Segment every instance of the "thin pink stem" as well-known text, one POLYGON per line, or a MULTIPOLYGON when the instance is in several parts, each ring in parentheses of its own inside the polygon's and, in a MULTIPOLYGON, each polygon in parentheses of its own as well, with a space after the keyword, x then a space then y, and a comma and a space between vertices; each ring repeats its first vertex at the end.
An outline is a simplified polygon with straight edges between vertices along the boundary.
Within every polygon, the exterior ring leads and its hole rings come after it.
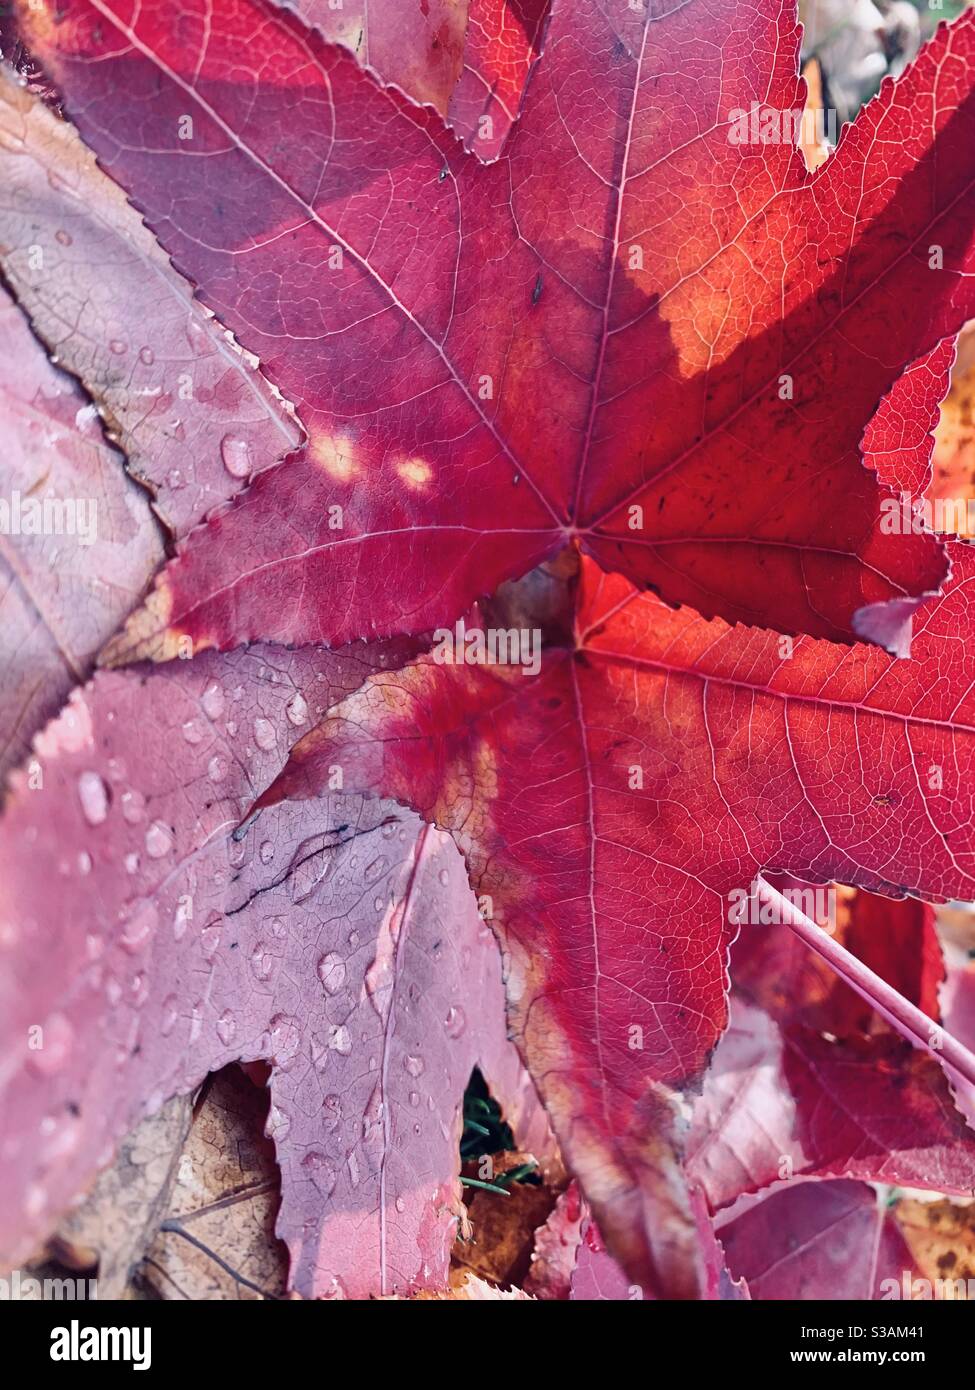
POLYGON ((975 1055, 879 976, 860 961, 821 927, 805 915, 762 878, 755 880, 758 896, 774 907, 778 919, 788 926, 809 947, 823 958, 837 974, 911 1043, 936 1059, 951 1077, 975 1086, 975 1055))

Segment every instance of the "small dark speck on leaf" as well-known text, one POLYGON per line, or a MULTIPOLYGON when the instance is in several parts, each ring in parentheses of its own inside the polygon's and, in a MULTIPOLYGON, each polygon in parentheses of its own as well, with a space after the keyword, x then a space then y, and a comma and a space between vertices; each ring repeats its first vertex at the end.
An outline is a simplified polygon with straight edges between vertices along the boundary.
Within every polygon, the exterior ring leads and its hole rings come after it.
POLYGON ((541 297, 543 285, 543 277, 540 272, 537 276, 532 292, 532 303, 536 304, 541 297))

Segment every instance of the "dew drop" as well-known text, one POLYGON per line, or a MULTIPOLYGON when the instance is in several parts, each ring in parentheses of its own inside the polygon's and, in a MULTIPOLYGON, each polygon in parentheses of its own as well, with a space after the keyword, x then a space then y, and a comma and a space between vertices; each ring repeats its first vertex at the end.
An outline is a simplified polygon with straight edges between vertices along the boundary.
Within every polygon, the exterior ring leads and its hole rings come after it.
POLYGON ((126 774, 126 770, 124 760, 118 757, 111 757, 107 763, 107 771, 109 780, 114 783, 118 783, 122 781, 126 774))
POLYGON ((214 922, 208 923, 201 932, 200 937, 201 950, 206 961, 212 960, 219 948, 220 942, 220 918, 214 922))
POLYGON ((43 1026, 41 1038, 42 1046, 29 1052, 29 1064, 34 1071, 44 1076, 51 1076, 63 1069, 71 1054, 74 1043, 74 1031, 70 1022, 62 1013, 57 1012, 50 1015, 43 1026))
POLYGON ((228 472, 234 477, 240 479, 248 477, 252 470, 252 463, 249 445, 245 440, 235 436, 227 435, 220 442, 220 452, 223 463, 228 472))
POLYGON ((225 706, 225 696, 222 688, 216 680, 211 680, 207 685, 201 697, 201 704, 204 711, 211 721, 216 721, 221 717, 225 706))
POLYGON ((201 742, 204 736, 205 731, 202 722, 199 718, 194 716, 182 724, 182 732, 185 739, 190 745, 195 745, 201 742))
POLYGON ((235 1037, 236 1031, 236 1022, 230 1010, 225 1010, 217 1021, 216 1028, 217 1035, 221 1043, 225 1046, 229 1046, 235 1037))
POLYGON ((109 795, 108 788, 99 773, 92 771, 84 771, 78 779, 78 792, 83 814, 87 822, 93 826, 103 823, 108 815, 109 795))
POLYGON ((195 1043, 198 1039, 202 1031, 203 1023, 204 1004, 202 1000, 197 1000, 193 1007, 190 1019, 189 1038, 189 1043, 195 1043))
POLYGON ((466 1016, 462 1007, 458 1005, 453 1005, 448 1010, 444 1023, 445 1031, 450 1038, 457 1039, 462 1035, 466 1027, 466 1016))
POLYGON ((406 1205, 404 1198, 402 1196, 398 1196, 395 1201, 395 1209, 400 1214, 405 1213, 406 1205))
POLYGON ((385 874, 389 866, 389 861, 385 856, 381 856, 369 863, 363 872, 363 876, 366 882, 371 883, 375 882, 385 874))
POLYGON ((295 1020, 287 1015, 278 1015, 271 1019, 271 1044, 274 1061, 280 1067, 292 1060, 297 1052, 300 1042, 300 1032, 295 1020))
POLYGON ((112 352, 117 355, 121 355, 125 353, 127 349, 127 345, 122 339, 112 339, 109 345, 112 352))
POLYGON ((306 1156, 303 1165, 310 1173, 312 1179, 324 1197, 330 1196, 336 1184, 336 1173, 334 1167, 324 1156, 313 1152, 306 1156), (312 1158, 314 1162, 309 1168, 309 1162, 312 1158))
POLYGON ((169 1036, 174 1030, 179 1015, 178 1000, 176 994, 170 994, 163 1002, 160 1023, 161 1034, 165 1037, 169 1036))
POLYGON ((145 903, 133 912, 125 923, 121 938, 122 947, 131 954, 139 952, 147 943, 156 928, 159 915, 153 903, 145 903))
POLYGON ((277 1106, 271 1105, 265 1129, 266 1135, 277 1143, 284 1140, 290 1132, 291 1126, 291 1121, 289 1116, 277 1106))
POLYGON ((352 1048, 351 1036, 348 1028, 343 1025, 334 1025, 329 1029, 328 1044, 329 1049, 338 1053, 343 1056, 350 1055, 352 1048))
POLYGON ((300 692, 296 693, 286 706, 286 714, 290 722, 298 728, 307 721, 308 715, 308 706, 306 700, 300 692))
POLYGON ((226 759, 219 754, 215 754, 208 762, 207 770, 211 781, 217 784, 226 777, 229 767, 226 759))
POLYGON ((273 972, 274 959, 263 943, 258 943, 254 948, 250 957, 250 963, 253 974, 260 981, 266 981, 273 972))
POLYGON ((173 919, 173 934, 176 941, 181 940, 185 934, 192 916, 192 906, 190 900, 181 898, 178 903, 173 919))
POLYGON ((145 849, 151 859, 160 859, 166 856, 173 848, 173 835, 169 828, 162 822, 157 820, 151 823, 145 835, 145 849))
POLYGON ((145 818, 145 798, 138 790, 128 790, 120 797, 120 804, 123 817, 128 824, 138 824, 145 818))
POLYGON ((415 1078, 419 1077, 425 1069, 425 1063, 423 1059, 416 1055, 409 1054, 404 1057, 403 1065, 408 1075, 415 1078))
POLYGON ((438 879, 441 886, 446 887, 449 885, 450 879, 449 872, 445 869, 441 869, 438 875, 438 879))
POLYGON ((254 721, 254 735, 257 746, 266 751, 274 750, 276 744, 276 736, 273 724, 267 718, 259 717, 254 721))
POLYGON ((42 1137, 42 1150, 44 1162, 48 1164, 66 1159, 77 1150, 82 1136, 82 1125, 79 1117, 71 1116, 47 1115, 40 1127, 42 1137))
POLYGON ((342 1116, 342 1109, 340 1097, 334 1093, 325 1096, 322 1106, 323 1117, 322 1122, 324 1128, 329 1132, 333 1131, 339 1126, 342 1116))
POLYGON ((92 868, 92 860, 91 855, 86 852, 81 852, 78 856, 77 864, 79 873, 86 875, 90 873, 92 868))
POLYGON ((372 1093, 363 1113, 362 1122, 362 1136, 364 1143, 368 1144, 382 1137, 382 1127, 384 1112, 384 1107, 381 1094, 381 1087, 377 1084, 372 1093))
POLYGON ((274 847, 271 841, 265 841, 260 845, 259 852, 259 856, 262 863, 266 865, 270 863, 274 857, 274 847))
POLYGON ((345 962, 337 953, 331 952, 321 957, 318 966, 318 975, 324 989, 330 995, 336 995, 345 983, 347 971, 345 962))
POLYGON ((63 229, 58 229, 55 234, 55 238, 58 243, 66 247, 72 245, 73 239, 69 233, 63 229))
POLYGON ((140 348, 139 357, 144 365, 151 366, 155 360, 155 356, 153 350, 147 346, 140 348))
POLYGON ((187 340, 195 354, 202 355, 210 345, 207 333, 202 324, 193 317, 187 322, 187 340))

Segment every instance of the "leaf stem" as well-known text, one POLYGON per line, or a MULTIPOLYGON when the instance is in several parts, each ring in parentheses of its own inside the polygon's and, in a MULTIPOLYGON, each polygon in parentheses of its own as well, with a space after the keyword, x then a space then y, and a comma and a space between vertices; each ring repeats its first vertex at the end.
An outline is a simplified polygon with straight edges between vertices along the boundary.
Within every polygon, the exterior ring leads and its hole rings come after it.
POLYGON ((801 912, 760 875, 754 882, 759 896, 775 908, 777 918, 790 928, 807 946, 822 957, 838 975, 912 1044, 932 1056, 952 1078, 975 1086, 975 1054, 858 959, 821 927, 801 912))

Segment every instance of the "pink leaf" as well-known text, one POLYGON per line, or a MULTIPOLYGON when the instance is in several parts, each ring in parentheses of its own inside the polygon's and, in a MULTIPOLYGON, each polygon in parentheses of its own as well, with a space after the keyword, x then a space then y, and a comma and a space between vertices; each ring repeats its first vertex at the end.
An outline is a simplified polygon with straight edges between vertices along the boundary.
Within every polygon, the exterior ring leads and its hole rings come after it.
MULTIPOLYGON (((867 1184, 849 1181, 821 1183, 797 1183, 762 1200, 721 1228, 719 1233, 732 1272, 746 1280, 752 1298, 760 1300, 869 1300, 892 1296, 890 1291, 909 1286, 917 1268, 897 1226, 885 1211, 881 1198, 867 1184)), ((896 1291, 894 1297, 910 1296, 896 1291)))
POLYGON ((515 1131, 546 1162, 553 1156, 546 1126, 507 1036, 497 945, 474 907, 459 859, 448 840, 390 805, 368 805, 347 796, 265 814, 238 840, 230 835, 255 787, 268 778, 298 730, 390 653, 365 652, 353 659, 255 650, 232 658, 178 663, 162 674, 103 675, 76 696, 36 741, 44 788, 35 791, 18 775, 0 855, 0 1019, 3 1259, 22 1260, 141 1116, 232 1060, 272 1062, 270 1121, 283 1183, 278 1233, 290 1249, 292 1286, 305 1296, 359 1296, 443 1285, 459 1204, 460 1103, 473 1066, 480 1065, 515 1131))

